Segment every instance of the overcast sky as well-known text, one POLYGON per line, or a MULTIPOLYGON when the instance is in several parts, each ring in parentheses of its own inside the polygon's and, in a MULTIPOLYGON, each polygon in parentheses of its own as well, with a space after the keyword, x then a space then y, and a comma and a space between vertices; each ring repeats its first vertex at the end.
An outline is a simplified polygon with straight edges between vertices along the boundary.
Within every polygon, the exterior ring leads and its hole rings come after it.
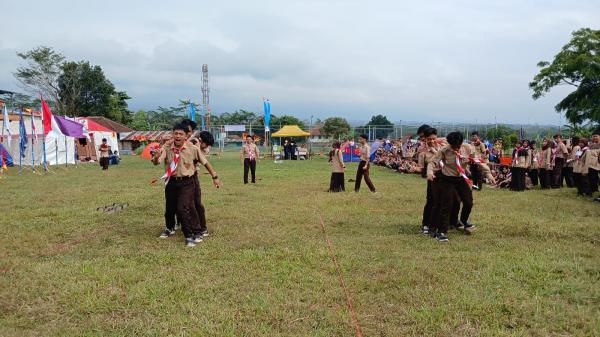
POLYGON ((203 62, 209 65, 212 110, 216 113, 241 109, 258 111, 263 96, 271 97, 273 114, 292 114, 302 118, 340 116, 353 120, 368 120, 372 114, 386 114, 391 120, 481 122, 520 122, 559 124, 559 117, 552 108, 570 88, 558 88, 541 100, 532 101, 528 83, 537 71, 536 62, 550 60, 569 39, 572 31, 585 27, 597 29, 600 22, 600 1, 571 0, 433 1, 223 1, 18 1, 0 0, 2 15, 0 39, 0 89, 20 90, 12 74, 20 62, 15 53, 42 45, 51 46, 71 60, 87 60, 100 66, 119 90, 125 90, 132 98, 129 103, 132 110, 176 105, 179 98, 201 102, 201 69, 203 62))

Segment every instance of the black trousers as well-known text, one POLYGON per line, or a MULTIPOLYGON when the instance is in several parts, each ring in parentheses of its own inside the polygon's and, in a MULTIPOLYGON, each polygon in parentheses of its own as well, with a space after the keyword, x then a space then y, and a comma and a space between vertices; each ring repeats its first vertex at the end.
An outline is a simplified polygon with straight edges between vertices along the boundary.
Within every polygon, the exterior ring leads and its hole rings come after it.
MULTIPOLYGON (((571 188, 574 187, 573 172, 573 167, 571 167, 565 166, 562 171, 562 175, 567 186, 571 188)), ((561 183, 562 185, 562 180, 561 183)))
POLYGON ((528 172, 528 174, 531 180, 533 186, 537 186, 538 184, 538 169, 529 169, 528 172))
MULTIPOLYGON (((424 225, 428 225, 430 233, 437 232, 445 232, 448 230, 448 226, 442 230, 440 227, 441 221, 441 208, 443 192, 447 187, 442 183, 440 178, 437 176, 442 174, 440 173, 436 173, 436 177, 433 182, 428 181, 428 188, 430 191, 432 199, 426 200, 433 203, 430 205, 425 204, 424 213, 424 225)), ((456 227, 458 224, 460 210, 461 200, 456 190, 452 190, 450 199, 444 199, 444 202, 450 203, 449 226, 456 227)))
POLYGON ((511 182, 510 189, 514 191, 524 191, 525 189, 525 174, 526 170, 525 168, 517 167, 512 167, 511 170, 512 174, 511 178, 511 182))
MULTIPOLYGON (((171 205, 175 205, 176 213, 178 218, 181 222, 183 232, 185 237, 189 238, 195 235, 201 235, 201 230, 195 208, 195 198, 194 177, 192 176, 187 178, 179 179, 171 177, 165 189, 165 194, 168 198, 167 203, 171 205)), ((166 221, 170 221, 167 218, 166 221)))
POLYGON ((107 157, 102 157, 99 159, 99 163, 103 170, 108 170, 109 164, 109 158, 107 157))
POLYGON ((582 195, 591 196, 592 194, 590 187, 589 181, 589 177, 581 174, 582 173, 574 173, 574 179, 575 183, 578 193, 578 195, 582 195))
POLYGON ((174 194, 175 190, 172 188, 165 188, 165 211, 164 215, 165 219, 165 227, 170 230, 174 230, 177 223, 179 223, 179 219, 177 219, 176 214, 177 207, 176 198, 174 194))
POLYGON ((434 227, 435 220, 434 207, 434 195, 432 186, 435 182, 427 180, 426 195, 426 202, 423 211, 422 226, 434 227))
POLYGON ((201 232, 205 232, 207 229, 205 211, 204 207, 201 200, 201 189, 198 177, 198 173, 196 172, 193 179, 194 183, 194 194, 195 192, 194 204, 198 222, 199 222, 201 232))
POLYGON ((330 182, 329 192, 341 192, 345 191, 344 173, 342 172, 332 172, 330 182))
POLYGON ((555 160, 555 165, 552 171, 551 178, 551 188, 558 188, 562 187, 562 170, 565 163, 565 159, 556 157, 555 160))
POLYGON ((479 165, 475 164, 471 164, 470 167, 471 177, 470 177, 474 185, 481 189, 483 185, 483 178, 481 172, 479 168, 479 165))
POLYGON ((460 217, 460 220, 464 223, 468 221, 473 205, 473 198, 471 188, 462 177, 451 177, 438 174, 439 184, 436 189, 437 193, 439 190, 439 222, 437 230, 442 233, 447 233, 449 227, 451 223, 452 213, 456 211, 455 193, 457 193, 459 198, 463 205, 460 217))
POLYGON ((251 160, 249 158, 245 158, 244 161, 244 183, 247 184, 248 182, 248 174, 249 170, 251 171, 252 183, 256 182, 255 176, 256 168, 256 161, 255 159, 251 160))
POLYGON ((542 189, 546 189, 550 188, 550 172, 549 170, 540 168, 539 171, 539 175, 540 185, 542 189))
POLYGON ((590 192, 593 193, 598 191, 599 183, 599 171, 591 168, 588 171, 588 179, 590 188, 590 192))
POLYGON ((370 163, 366 170, 364 167, 367 162, 361 160, 358 166, 355 182, 355 192, 358 192, 360 189, 362 178, 364 177, 365 182, 369 188, 371 192, 375 192, 376 190, 371 180, 369 175, 370 163))

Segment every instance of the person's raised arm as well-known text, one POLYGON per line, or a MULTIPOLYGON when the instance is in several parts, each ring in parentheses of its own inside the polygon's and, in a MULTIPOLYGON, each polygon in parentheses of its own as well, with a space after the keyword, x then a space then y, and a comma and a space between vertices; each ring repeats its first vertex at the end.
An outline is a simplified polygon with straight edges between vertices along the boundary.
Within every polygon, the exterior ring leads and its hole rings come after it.
POLYGON ((166 157, 166 152, 164 149, 164 147, 159 147, 154 153, 154 154, 151 160, 154 165, 158 165, 160 163, 165 161, 166 157))
POLYGON ((221 183, 219 178, 216 172, 212 166, 204 156, 198 148, 196 148, 195 155, 196 159, 195 160, 204 166, 210 175, 213 181, 213 185, 217 188, 221 187, 221 183))

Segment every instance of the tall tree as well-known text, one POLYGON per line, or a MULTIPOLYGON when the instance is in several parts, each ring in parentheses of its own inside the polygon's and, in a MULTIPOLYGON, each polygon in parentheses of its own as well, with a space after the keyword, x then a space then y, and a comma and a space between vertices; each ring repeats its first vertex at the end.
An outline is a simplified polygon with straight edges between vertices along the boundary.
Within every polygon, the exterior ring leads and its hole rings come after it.
POLYGON ((380 114, 378 115, 372 116, 371 120, 365 126, 372 126, 375 133, 375 138, 382 138, 386 137, 393 132, 393 123, 388 120, 386 116, 380 114))
POLYGON ((273 126, 277 126, 282 125, 280 126, 289 125, 297 125, 302 129, 306 128, 306 127, 305 123, 296 117, 289 115, 284 115, 277 117, 279 116, 272 115, 271 118, 271 123, 269 123, 273 126))
POLYGON ((58 110, 62 111, 63 107, 59 98, 59 92, 58 79, 62 72, 61 66, 65 58, 63 55, 46 46, 41 46, 23 53, 18 52, 17 56, 26 62, 26 64, 17 68, 17 71, 13 74, 22 88, 37 98, 41 93, 48 99, 53 101, 58 110))
POLYGON ((122 122, 126 121, 125 115, 127 114, 126 101, 129 98, 126 93, 116 91, 114 86, 105 76, 100 66, 92 66, 86 61, 78 62, 65 62, 61 68, 63 71, 58 80, 60 101, 64 103, 65 113, 71 116, 103 116, 109 118, 115 118, 122 122))
POLYGON ((325 135, 330 136, 336 139, 340 139, 341 137, 349 134, 351 128, 347 120, 341 117, 330 117, 325 120, 321 129, 321 130, 325 135))
POLYGON ((542 61, 537 64, 542 69, 528 85, 533 91, 533 98, 538 99, 542 97, 554 87, 560 85, 569 85, 575 89, 554 107, 558 113, 565 113, 566 118, 573 124, 579 124, 591 121, 596 124, 600 124, 600 30, 594 30, 587 28, 583 28, 572 33, 571 39, 554 58, 553 62, 542 61))

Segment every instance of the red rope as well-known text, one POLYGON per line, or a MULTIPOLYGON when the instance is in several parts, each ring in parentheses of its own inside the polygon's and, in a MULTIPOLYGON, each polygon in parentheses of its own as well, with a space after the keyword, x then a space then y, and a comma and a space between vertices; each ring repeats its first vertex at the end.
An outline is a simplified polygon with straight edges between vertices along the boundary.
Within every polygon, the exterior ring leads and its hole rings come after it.
POLYGON ((351 314, 352 320, 354 324, 356 330, 356 334, 358 337, 362 337, 362 331, 360 327, 350 295, 345 283, 342 273, 341 269, 334 253, 332 244, 327 235, 322 217, 319 214, 320 224, 321 228, 328 246, 329 251, 339 277, 340 284, 345 294, 348 308, 351 314))

